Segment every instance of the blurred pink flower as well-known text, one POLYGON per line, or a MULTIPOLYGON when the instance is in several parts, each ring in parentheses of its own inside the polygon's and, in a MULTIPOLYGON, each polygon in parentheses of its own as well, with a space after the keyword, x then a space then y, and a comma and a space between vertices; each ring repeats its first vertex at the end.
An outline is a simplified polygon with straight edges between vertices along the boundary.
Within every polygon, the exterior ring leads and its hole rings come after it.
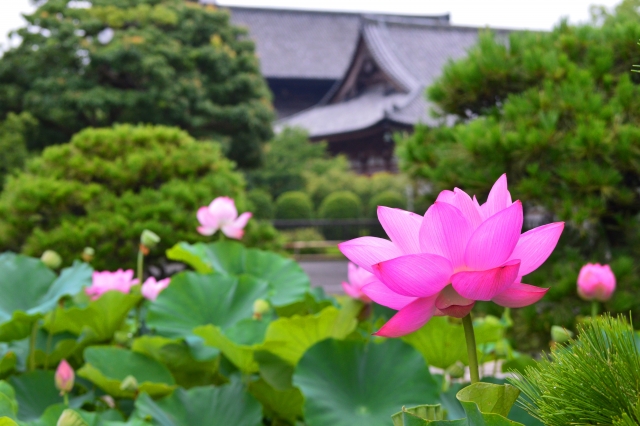
POLYGON ((361 268, 349 261, 348 268, 348 278, 349 282, 342 282, 342 286, 346 294, 355 299, 359 299, 365 303, 370 303, 373 301, 362 292, 362 288, 373 281, 379 280, 370 272, 363 268, 361 268))
POLYGON ((609 265, 592 264, 588 263, 582 267, 579 274, 577 283, 579 296, 585 300, 590 301, 594 300, 603 302, 610 299, 616 287, 616 279, 609 265))
POLYGON ((247 211, 239 216, 236 208, 234 200, 228 197, 218 197, 211 202, 209 206, 201 207, 196 214, 201 226, 196 229, 201 235, 213 235, 219 228, 228 238, 241 239, 244 233, 244 228, 253 214, 247 211))
POLYGON ((541 299, 548 290, 521 283, 521 277, 537 269, 549 256, 555 247, 564 227, 562 222, 545 225, 521 234, 523 217, 521 201, 512 202, 505 174, 497 180, 483 206, 460 189, 441 192, 436 201, 423 216, 398 209, 378 207, 378 219, 392 241, 371 237, 362 237, 340 244, 339 248, 351 261, 375 275, 379 279, 364 286, 361 290, 375 302, 399 311, 375 335, 397 337, 411 333, 424 325, 434 315, 447 315, 461 318, 470 312, 476 301, 492 301, 502 306, 515 308, 529 305, 541 299))
POLYGON ((153 277, 149 277, 143 284, 141 290, 142 296, 149 300, 155 301, 161 291, 165 289, 170 283, 170 278, 166 278, 158 281, 153 277))
POLYGON ((114 290, 124 293, 129 293, 132 286, 137 284, 138 280, 133 278, 134 274, 133 270, 124 270, 120 269, 115 272, 105 271, 102 272, 94 271, 92 277, 92 285, 86 288, 85 289, 86 294, 90 296, 92 300, 96 300, 103 294, 108 291, 114 290))
POLYGON ((55 385, 58 390, 60 390, 60 394, 63 395, 70 392, 74 385, 75 375, 74 371, 64 358, 59 364, 54 375, 55 385))

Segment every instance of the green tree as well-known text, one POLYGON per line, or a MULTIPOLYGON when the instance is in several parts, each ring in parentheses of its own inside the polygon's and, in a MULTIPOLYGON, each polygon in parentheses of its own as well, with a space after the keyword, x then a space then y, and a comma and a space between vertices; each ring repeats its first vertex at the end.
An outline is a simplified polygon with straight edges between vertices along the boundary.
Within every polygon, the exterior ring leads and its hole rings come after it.
POLYGON ((40 121, 39 129, 28 139, 28 147, 33 150, 68 141, 72 135, 87 127, 109 126, 115 123, 145 123, 178 126, 197 138, 225 141, 226 155, 242 166, 256 166, 260 161, 260 144, 270 138, 273 115, 269 91, 260 73, 253 43, 247 38, 244 30, 230 26, 228 12, 182 0, 92 0, 88 8, 71 7, 69 0, 49 0, 42 3, 34 13, 26 16, 28 26, 16 32, 24 39, 19 46, 8 51, 0 60, 0 120, 10 113, 28 112, 40 121))
POLYGON ((29 113, 22 113, 18 115, 13 113, 9 113, 5 121, 0 121, 0 189, 2 188, 5 178, 9 173, 22 168, 27 157, 28 153, 26 144, 26 140, 29 134, 38 123, 29 113))
MULTIPOLYGON (((180 241, 209 241, 212 237, 202 237, 197 232, 196 210, 218 196, 225 195, 235 198, 239 211, 245 208, 244 180, 241 174, 233 170, 233 164, 222 156, 219 145, 211 142, 197 142, 184 131, 170 127, 118 125, 112 128, 87 129, 74 136, 70 143, 46 148, 41 156, 28 160, 25 171, 9 178, 0 198, 0 251, 11 250, 38 256, 47 249, 55 249, 67 263, 78 257, 86 245, 96 249, 95 267, 112 269, 131 267, 134 261, 140 234, 146 228, 161 236, 160 245, 152 251, 150 261, 155 262, 162 258, 165 250, 180 241)), ((250 219, 244 241, 269 247, 277 243, 277 235, 271 226, 250 219)))
POLYGON ((283 192, 300 190, 305 187, 304 172, 317 163, 333 163, 327 158, 326 143, 322 142, 310 142, 306 131, 299 128, 285 128, 264 146, 264 160, 261 168, 247 172, 247 177, 251 185, 269 191, 274 198, 279 197, 283 192))
MULTIPOLYGON (((586 261, 611 262, 618 277, 619 289, 607 308, 620 311, 640 310, 640 278, 630 263, 639 256, 640 168, 640 76, 629 71, 640 58, 635 42, 640 31, 639 0, 624 0, 612 14, 597 8, 591 25, 571 26, 563 21, 550 33, 512 32, 507 41, 485 33, 466 58, 446 66, 441 77, 427 92, 442 115, 455 115, 459 123, 453 127, 417 128, 415 133, 400 142, 398 150, 403 169, 415 178, 425 179, 433 185, 432 199, 442 189, 458 186, 482 198, 499 175, 506 171, 512 193, 525 203, 525 209, 544 207, 550 219, 566 221, 568 225, 554 259, 524 282, 551 287, 547 300, 564 302, 548 305, 547 319, 540 319, 532 308, 528 310, 529 325, 541 331, 551 324, 571 325, 577 306, 582 306, 575 296, 575 280, 581 264, 586 261)), ((546 343, 549 337, 540 337, 539 343, 546 343)))

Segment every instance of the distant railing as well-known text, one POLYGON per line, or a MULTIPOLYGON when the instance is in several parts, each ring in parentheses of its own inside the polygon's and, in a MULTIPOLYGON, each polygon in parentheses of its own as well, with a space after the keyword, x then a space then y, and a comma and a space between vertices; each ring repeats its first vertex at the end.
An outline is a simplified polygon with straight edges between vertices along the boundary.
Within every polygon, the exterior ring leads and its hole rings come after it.
POLYGON ((322 219, 300 220, 274 220, 273 224, 277 229, 284 230, 290 230, 298 228, 314 228, 328 240, 342 241, 363 236, 372 236, 385 237, 386 235, 377 219, 363 218, 365 219, 322 219))

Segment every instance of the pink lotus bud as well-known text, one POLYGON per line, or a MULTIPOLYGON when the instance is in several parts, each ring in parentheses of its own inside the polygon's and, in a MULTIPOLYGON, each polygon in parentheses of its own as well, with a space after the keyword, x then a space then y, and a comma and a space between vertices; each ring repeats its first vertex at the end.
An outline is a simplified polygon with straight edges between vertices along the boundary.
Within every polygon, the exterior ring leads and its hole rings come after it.
POLYGON ((70 365, 68 364, 66 360, 62 360, 59 365, 56 371, 55 376, 55 384, 56 388, 60 390, 60 394, 63 395, 71 391, 74 385, 75 375, 74 371, 70 365))
POLYGON ((594 264, 588 263, 582 267, 578 277, 577 283, 579 296, 585 300, 590 301, 594 300, 603 302, 610 299, 616 287, 616 279, 609 265, 594 264))
POLYGON ((196 229, 201 235, 213 235, 219 228, 228 238, 241 239, 244 233, 244 228, 251 217, 253 213, 248 212, 238 215, 234 200, 228 197, 217 197, 207 206, 201 207, 196 214, 201 226, 196 229))

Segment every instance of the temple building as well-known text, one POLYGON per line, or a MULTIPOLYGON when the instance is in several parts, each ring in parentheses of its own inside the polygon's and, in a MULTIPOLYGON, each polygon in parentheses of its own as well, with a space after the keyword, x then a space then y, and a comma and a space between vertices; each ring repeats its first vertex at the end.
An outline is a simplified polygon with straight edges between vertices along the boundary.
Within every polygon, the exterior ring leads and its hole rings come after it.
POLYGON ((361 173, 371 173, 382 170, 395 171, 397 167, 394 151, 393 132, 404 130, 409 131, 419 122, 434 126, 437 122, 430 114, 430 106, 425 96, 425 90, 438 77, 447 61, 462 57, 477 40, 480 29, 450 25, 449 15, 433 16, 408 16, 257 8, 229 7, 232 23, 248 28, 250 37, 255 41, 262 72, 272 91, 278 116, 276 131, 286 126, 298 126, 307 130, 312 140, 326 140, 332 154, 345 154, 349 159, 353 169, 361 173))

